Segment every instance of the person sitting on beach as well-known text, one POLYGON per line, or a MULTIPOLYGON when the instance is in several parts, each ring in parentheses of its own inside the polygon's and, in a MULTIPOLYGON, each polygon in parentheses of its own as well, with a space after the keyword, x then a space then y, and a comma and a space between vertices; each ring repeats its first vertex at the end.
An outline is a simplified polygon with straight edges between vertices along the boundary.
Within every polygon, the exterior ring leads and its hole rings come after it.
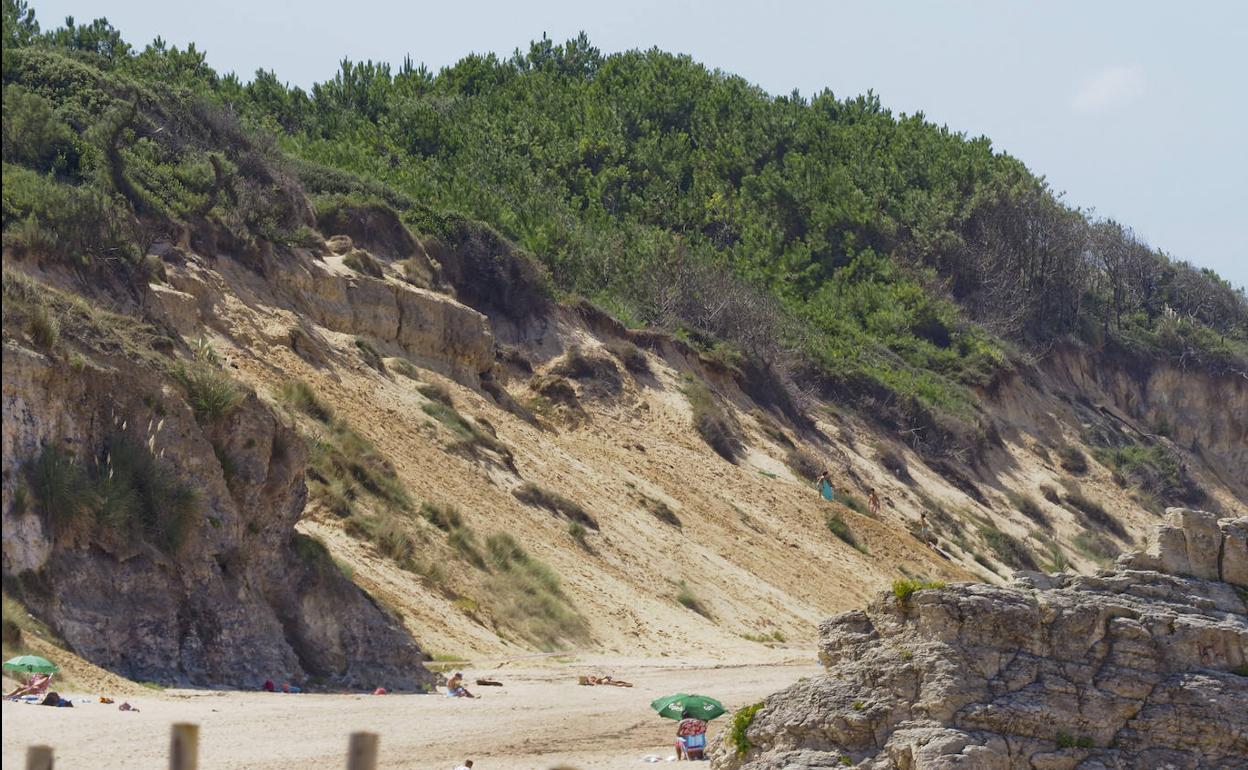
POLYGON ((476 698, 463 686, 463 676, 462 672, 457 672, 449 679, 447 685, 448 695, 454 697, 461 697, 476 698))
POLYGON ((472 770, 474 764, 472 760, 465 760, 463 764, 456 767, 455 770, 472 770))
POLYGON ((41 694, 47 690, 52 678, 53 674, 33 674, 27 682, 18 686, 15 690, 5 696, 6 699, 16 699, 26 695, 34 695, 41 694))
POLYGON ((676 746, 678 759, 691 759, 699 758, 703 755, 705 744, 705 735, 707 728, 707 722, 693 717, 687 710, 682 713, 682 718, 678 725, 676 746))

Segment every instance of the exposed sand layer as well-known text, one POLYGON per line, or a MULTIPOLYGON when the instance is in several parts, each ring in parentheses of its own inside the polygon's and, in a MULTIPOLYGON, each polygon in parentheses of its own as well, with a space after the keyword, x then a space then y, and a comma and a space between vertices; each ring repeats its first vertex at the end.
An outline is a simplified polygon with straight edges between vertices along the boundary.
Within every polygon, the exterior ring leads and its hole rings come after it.
MULTIPOLYGON (((647 705, 655 697, 680 691, 710 694, 732 709, 758 701, 767 694, 821 670, 802 650, 772 650, 776 662, 757 665, 710 665, 706 661, 674 662, 592 660, 556 665, 548 658, 464 670, 469 681, 484 675, 503 681, 504 687, 473 688, 483 696, 475 700, 447 698, 443 695, 287 695, 263 693, 171 690, 127 697, 140 713, 120 712, 116 705, 78 704, 70 710, 3 702, 3 766, 20 766, 27 745, 45 743, 54 746, 58 767, 138 770, 166 768, 170 724, 185 721, 201 725, 200 768, 210 770, 344 767, 348 734, 366 729, 381 734, 381 768, 452 768, 465 758, 474 759, 476 770, 543 770, 560 766, 604 770, 645 767, 647 754, 666 760, 671 754, 675 723, 656 716, 647 705), (633 688, 578 686, 577 675, 605 673, 635 683, 633 688)), ((729 726, 728 716, 712 722, 711 737, 729 726)))

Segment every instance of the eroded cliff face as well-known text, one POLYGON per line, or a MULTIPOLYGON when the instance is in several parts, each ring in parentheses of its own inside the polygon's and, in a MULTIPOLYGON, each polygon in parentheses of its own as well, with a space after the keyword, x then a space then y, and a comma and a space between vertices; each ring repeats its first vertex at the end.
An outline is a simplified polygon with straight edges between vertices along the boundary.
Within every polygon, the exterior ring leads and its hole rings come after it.
POLYGON ((417 688, 434 680, 421 664, 424 656, 400 625, 340 573, 322 547, 298 540, 293 529, 305 506, 305 445, 273 411, 252 394, 223 419, 202 425, 166 377, 128 360, 67 363, 6 342, 3 369, 4 575, 21 589, 21 597, 82 657, 133 679, 199 685, 255 686, 267 679, 364 687, 417 688), (197 491, 182 534, 158 545, 135 527, 121 531, 86 531, 71 523, 53 521, 17 489, 27 483, 33 458, 53 446, 100 476, 121 443, 141 453, 172 481, 197 491))
POLYGON ((849 766, 913 770, 948 768, 1005 770, 1087 768, 1248 768, 1248 540, 1248 518, 1218 521, 1209 513, 1172 509, 1144 552, 1124 556, 1116 569, 1093 576, 1025 574, 1006 587, 966 584, 917 591, 907 598, 884 594, 864 610, 840 614, 821 625, 819 654, 828 672, 768 697, 743 735, 751 746, 742 754, 726 739, 714 747, 714 767, 753 770, 849 766))

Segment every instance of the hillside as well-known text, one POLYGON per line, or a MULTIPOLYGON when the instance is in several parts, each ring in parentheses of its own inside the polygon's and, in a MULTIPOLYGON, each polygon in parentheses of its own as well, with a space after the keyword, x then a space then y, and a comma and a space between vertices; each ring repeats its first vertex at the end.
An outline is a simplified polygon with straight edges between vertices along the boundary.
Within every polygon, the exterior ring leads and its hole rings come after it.
MULTIPOLYGON (((19 602, 77 655, 134 679, 251 686, 271 675, 322 686, 428 686, 421 658, 505 657, 555 649, 762 661, 783 645, 810 641, 820 618, 861 604, 897 577, 1003 582, 1013 569, 1094 570, 1136 542, 1169 504, 1243 515, 1248 494, 1248 302, 1218 278, 1146 248, 1121 227, 1066 209, 1016 160, 917 117, 895 118, 874 99, 776 97, 657 50, 602 56, 583 39, 557 47, 544 40, 508 62, 473 56, 442 72, 345 63, 339 77, 304 94, 261 72, 249 83, 211 72, 200 52, 154 44, 139 52, 103 21, 41 32, 23 3, 4 2, 4 571, 7 614, 19 602), (812 479, 828 468, 839 502, 819 500, 812 479), (929 516, 940 550, 915 538, 920 511, 929 516), (261 651, 244 669, 226 663, 241 650, 261 651), (883 502, 877 514, 864 502, 873 487, 883 502)), ((6 620, 6 648, 24 641, 6 620)))

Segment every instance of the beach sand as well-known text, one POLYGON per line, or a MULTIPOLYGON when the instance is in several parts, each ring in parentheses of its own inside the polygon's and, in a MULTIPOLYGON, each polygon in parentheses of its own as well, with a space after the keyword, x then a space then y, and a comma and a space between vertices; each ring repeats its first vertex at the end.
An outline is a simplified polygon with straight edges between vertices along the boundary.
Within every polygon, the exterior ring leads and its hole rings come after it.
MULTIPOLYGON (((605 770, 646 767, 648 754, 665 762, 671 756, 675 722, 659 718, 647 705, 653 698, 679 691, 703 693, 720 699, 729 709, 740 708, 821 669, 796 649, 776 662, 736 665, 706 661, 538 659, 464 670, 469 682, 481 676, 503 681, 504 687, 472 687, 481 699, 451 699, 443 695, 277 694, 258 692, 183 690, 148 691, 124 696, 140 713, 119 712, 116 704, 76 703, 80 697, 95 701, 101 693, 75 693, 73 710, 3 702, 3 765, 18 768, 29 744, 53 745, 58 767, 138 770, 166 768, 170 725, 180 721, 200 724, 200 767, 204 770, 323 768, 344 767, 349 733, 368 730, 380 734, 380 768, 452 768, 471 757, 477 770, 543 770, 559 767, 605 770), (578 674, 608 674, 635 683, 633 688, 577 685, 578 674)), ((711 722, 711 739, 728 727, 730 715, 711 722)))

